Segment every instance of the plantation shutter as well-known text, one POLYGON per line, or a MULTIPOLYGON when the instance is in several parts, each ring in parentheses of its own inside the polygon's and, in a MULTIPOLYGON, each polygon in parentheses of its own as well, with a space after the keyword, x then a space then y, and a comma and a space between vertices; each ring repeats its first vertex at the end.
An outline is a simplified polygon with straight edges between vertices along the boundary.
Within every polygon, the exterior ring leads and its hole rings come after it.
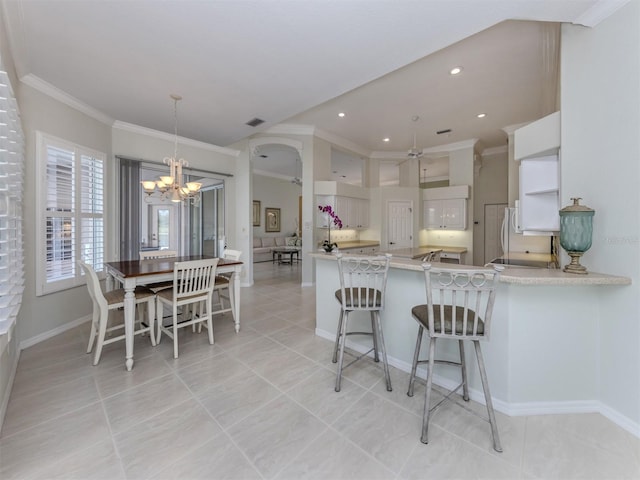
POLYGON ((0 334, 7 333, 16 320, 20 308, 24 286, 24 269, 22 215, 22 204, 24 184, 24 137, 21 126, 18 107, 11 88, 8 76, 0 61, 0 334))

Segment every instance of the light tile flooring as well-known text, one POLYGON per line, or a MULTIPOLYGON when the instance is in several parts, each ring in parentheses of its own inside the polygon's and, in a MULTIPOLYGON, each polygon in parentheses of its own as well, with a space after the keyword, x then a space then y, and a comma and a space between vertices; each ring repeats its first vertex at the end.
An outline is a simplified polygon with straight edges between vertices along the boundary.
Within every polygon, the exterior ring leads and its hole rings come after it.
POLYGON ((87 324, 41 343, 22 352, 0 440, 0 479, 232 479, 538 479, 605 479, 640 478, 640 441, 597 414, 515 417, 497 416, 505 453, 497 454, 492 450, 488 424, 454 406, 443 406, 434 414, 428 446, 419 442, 424 387, 419 387, 413 399, 406 396, 407 374, 392 368, 393 392, 386 392, 380 367, 360 362, 347 370, 341 393, 334 392, 334 365, 330 362, 332 343, 314 336, 314 289, 300 287, 300 266, 257 264, 255 287, 242 289, 242 331, 235 334, 230 316, 215 319, 215 346, 207 345, 207 335, 181 331, 179 359, 173 360, 171 342, 166 338, 153 349, 146 338, 136 338, 134 370, 125 372, 123 342, 106 346, 100 365, 94 367, 85 351, 89 328, 87 324))

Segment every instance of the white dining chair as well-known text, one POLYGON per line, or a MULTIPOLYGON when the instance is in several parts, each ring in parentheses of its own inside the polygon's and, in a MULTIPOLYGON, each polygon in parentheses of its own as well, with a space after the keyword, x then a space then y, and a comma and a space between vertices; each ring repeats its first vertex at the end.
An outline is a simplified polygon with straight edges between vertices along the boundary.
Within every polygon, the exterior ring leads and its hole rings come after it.
POLYGON ((154 259, 159 258, 168 258, 177 257, 177 251, 173 250, 151 250, 147 251, 140 251, 139 256, 140 260, 154 259))
MULTIPOLYGON (((106 339, 106 334, 124 328, 124 323, 108 326, 109 312, 124 307, 124 299, 125 293, 124 289, 117 289, 106 292, 102 291, 97 275, 93 268, 80 260, 78 264, 82 269, 86 279, 87 286, 93 305, 91 329, 87 353, 91 353, 95 341, 97 341, 93 364, 98 365, 102 352, 103 346, 124 339, 124 334, 106 339)), ((156 345, 154 332, 155 310, 155 294, 143 286, 135 288, 135 300, 137 305, 146 304, 148 325, 143 325, 140 313, 143 310, 138 309, 139 315, 134 324, 134 335, 149 333, 152 346, 156 345)))
POLYGON ((215 282, 215 273, 219 258, 208 259, 174 263, 174 279, 172 288, 157 292, 158 327, 157 342, 160 342, 162 333, 166 334, 173 339, 174 353, 174 358, 178 358, 178 329, 199 324, 204 324, 208 330, 209 343, 214 344, 212 317, 212 299, 215 282), (172 310, 172 327, 163 327, 161 314, 165 305, 169 306, 172 310), (183 308, 183 316, 191 317, 178 322, 178 308, 191 306, 194 308, 183 308))
MULTIPOLYGON (((234 274, 217 274, 216 278, 214 290, 218 297, 218 303, 214 305, 220 308, 214 310, 212 314, 222 314, 231 311, 234 322, 236 317, 234 299, 234 287, 233 282, 236 281, 234 274), (225 301, 228 302, 228 307, 224 306, 225 301)), ((239 261, 243 253, 239 250, 225 249, 223 253, 223 258, 228 260, 239 261)))
MULTIPOLYGON (((229 312, 232 314, 232 319, 236 324, 235 297, 234 282, 236 281, 235 274, 231 273, 223 274, 216 274, 214 290, 214 295, 217 295, 217 302, 213 304, 212 315, 223 314, 229 312), (224 302, 228 302, 229 306, 225 307, 224 302)), ((239 261, 242 254, 240 250, 225 249, 222 258, 229 260, 239 261)), ((199 325, 198 332, 200 332, 202 324, 199 325)))
MULTIPOLYGON (((177 251, 171 250, 153 250, 149 251, 140 251, 139 253, 140 261, 155 259, 168 258, 173 258, 177 257, 177 251)), ((144 285, 148 288, 155 293, 156 293, 162 290, 172 288, 174 282, 170 281, 160 282, 144 285)))

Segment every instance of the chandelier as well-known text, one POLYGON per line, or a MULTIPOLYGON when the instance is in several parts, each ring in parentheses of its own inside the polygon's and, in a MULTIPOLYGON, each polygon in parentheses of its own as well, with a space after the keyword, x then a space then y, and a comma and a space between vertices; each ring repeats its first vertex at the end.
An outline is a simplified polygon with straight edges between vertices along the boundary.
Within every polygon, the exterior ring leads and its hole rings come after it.
POLYGON ((140 181, 146 194, 145 201, 150 203, 152 195, 159 194, 161 200, 169 199, 173 202, 191 202, 196 205, 200 198, 199 194, 202 184, 197 182, 188 182, 183 185, 183 178, 182 171, 183 167, 188 167, 188 162, 182 158, 178 158, 177 152, 178 146, 177 102, 183 98, 178 95, 173 94, 169 96, 174 100, 174 118, 175 122, 174 137, 174 153, 173 157, 165 157, 162 162, 169 166, 169 175, 160 177, 159 181, 148 180, 140 181))

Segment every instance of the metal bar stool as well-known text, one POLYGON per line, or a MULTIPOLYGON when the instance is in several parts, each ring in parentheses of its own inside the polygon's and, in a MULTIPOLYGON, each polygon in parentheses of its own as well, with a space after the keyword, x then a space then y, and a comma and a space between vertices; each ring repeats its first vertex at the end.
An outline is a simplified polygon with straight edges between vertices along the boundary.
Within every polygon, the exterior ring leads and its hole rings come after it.
POLYGON ((378 362, 381 355, 383 361, 387 390, 392 390, 390 377, 380 319, 380 312, 384 307, 387 276, 391 255, 379 256, 345 256, 337 254, 340 288, 334 293, 341 307, 332 361, 338 364, 335 391, 339 393, 341 386, 342 370, 374 351, 374 361, 378 362), (351 335, 371 335, 373 340, 373 347, 365 353, 358 356, 345 366, 344 360, 346 337, 351 335), (370 311, 372 332, 348 331, 349 314, 355 311, 370 311))
POLYGON ((496 266, 492 269, 466 269, 432 268, 430 264, 423 264, 426 286, 427 304, 417 305, 412 308, 412 314, 419 325, 415 350, 407 395, 413 396, 413 392, 417 366, 420 363, 427 363, 427 376, 421 442, 428 443, 428 425, 430 413, 462 387, 464 401, 469 400, 464 348, 464 340, 473 341, 489 419, 482 417, 490 422, 494 450, 502 452, 490 391, 479 341, 488 340, 496 287, 503 267, 496 266), (430 406, 434 364, 454 365, 461 368, 462 383, 452 390, 435 406, 430 406), (435 359, 436 340, 440 338, 458 341, 460 358, 460 362, 435 359), (418 360, 423 333, 425 329, 429 337, 428 360, 418 360))

